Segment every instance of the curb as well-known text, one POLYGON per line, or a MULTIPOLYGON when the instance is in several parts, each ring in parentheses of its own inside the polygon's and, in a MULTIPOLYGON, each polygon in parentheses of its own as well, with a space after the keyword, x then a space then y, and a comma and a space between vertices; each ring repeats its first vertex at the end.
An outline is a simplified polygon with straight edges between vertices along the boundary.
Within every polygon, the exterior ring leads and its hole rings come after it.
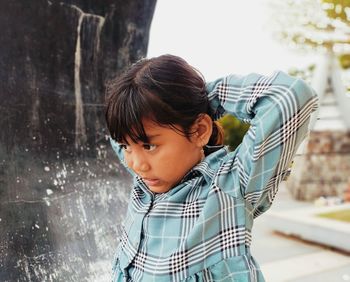
POLYGON ((335 248, 345 252, 350 253, 350 223, 348 223, 336 220, 319 217, 316 214, 331 212, 346 209, 350 209, 350 204, 339 204, 341 205, 322 207, 312 207, 292 209, 281 211, 269 211, 266 213, 267 221, 272 229, 287 235, 293 235, 305 240, 314 242, 335 248))

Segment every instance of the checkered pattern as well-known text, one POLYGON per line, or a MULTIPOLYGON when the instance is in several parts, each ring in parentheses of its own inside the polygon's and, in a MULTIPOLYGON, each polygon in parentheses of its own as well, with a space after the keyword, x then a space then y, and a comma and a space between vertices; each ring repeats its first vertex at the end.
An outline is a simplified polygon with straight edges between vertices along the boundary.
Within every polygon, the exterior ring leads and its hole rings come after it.
MULTIPOLYGON (((226 112, 252 124, 239 147, 233 152, 229 152, 226 147, 218 148, 186 174, 180 184, 163 194, 154 194, 150 192, 144 182, 136 175, 130 203, 114 266, 113 281, 265 281, 258 266, 250 252, 251 234, 254 218, 269 208, 275 196, 279 184, 286 174, 298 146, 307 134, 310 114, 317 108, 317 97, 313 90, 302 81, 280 71, 269 77, 253 74, 241 77, 232 75, 207 84, 208 97, 217 119, 226 112)), ((113 147, 123 162, 123 153, 116 142, 111 141, 113 147)))

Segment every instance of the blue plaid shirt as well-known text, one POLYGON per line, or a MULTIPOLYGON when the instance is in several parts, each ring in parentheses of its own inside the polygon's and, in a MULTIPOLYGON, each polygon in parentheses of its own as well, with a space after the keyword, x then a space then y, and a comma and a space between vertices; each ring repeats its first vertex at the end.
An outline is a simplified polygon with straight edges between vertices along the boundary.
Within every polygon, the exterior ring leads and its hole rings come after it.
MULTIPOLYGON (((304 81, 289 76, 282 72, 278 72, 269 77, 253 74, 242 76, 231 75, 207 84, 208 96, 217 119, 228 112, 251 125, 239 147, 231 153, 226 147, 216 148, 186 174, 180 184, 163 194, 155 194, 151 192, 141 178, 135 175, 130 201, 113 269, 113 281, 264 281, 260 268, 252 256, 250 250, 253 219, 269 208, 294 156, 298 146, 307 134, 310 115, 317 107, 317 95, 304 81)), ((123 153, 116 142, 111 141, 113 147, 123 163, 123 153)))

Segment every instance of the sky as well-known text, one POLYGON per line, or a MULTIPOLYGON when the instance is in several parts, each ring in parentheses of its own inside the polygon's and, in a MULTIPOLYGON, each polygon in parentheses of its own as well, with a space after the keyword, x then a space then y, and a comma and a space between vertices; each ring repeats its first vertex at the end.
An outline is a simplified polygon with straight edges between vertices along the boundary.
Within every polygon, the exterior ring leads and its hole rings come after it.
POLYGON ((318 59, 316 54, 304 54, 291 49, 277 40, 273 38, 269 23, 270 13, 266 4, 267 0, 178 0, 174 1, 166 0, 158 0, 151 27, 148 51, 147 57, 152 57, 167 53, 177 55, 182 57, 195 67, 200 70, 207 80, 213 79, 230 74, 244 74, 255 72, 267 75, 277 70, 282 70, 286 71, 292 67, 304 67, 318 59))

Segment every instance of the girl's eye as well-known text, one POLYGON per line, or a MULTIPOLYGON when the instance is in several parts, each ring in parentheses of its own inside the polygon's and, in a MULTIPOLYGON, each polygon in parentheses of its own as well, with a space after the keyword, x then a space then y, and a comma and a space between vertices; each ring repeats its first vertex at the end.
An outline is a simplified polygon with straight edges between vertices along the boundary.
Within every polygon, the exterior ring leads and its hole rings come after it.
POLYGON ((119 144, 120 148, 128 152, 132 151, 131 150, 129 145, 125 144, 119 144))
POLYGON ((156 149, 157 146, 152 144, 143 144, 143 148, 148 151, 152 151, 156 149))

